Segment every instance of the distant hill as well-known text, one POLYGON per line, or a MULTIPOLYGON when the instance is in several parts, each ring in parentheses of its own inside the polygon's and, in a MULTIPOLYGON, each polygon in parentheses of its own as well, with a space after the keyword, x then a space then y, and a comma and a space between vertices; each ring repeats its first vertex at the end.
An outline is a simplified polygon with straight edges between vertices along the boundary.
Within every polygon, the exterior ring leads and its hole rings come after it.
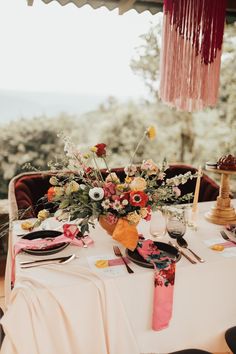
POLYGON ((44 114, 51 117, 59 114, 63 112, 70 114, 80 115, 87 112, 94 110, 103 102, 106 100, 106 96, 67 94, 59 93, 12 91, 0 90, 0 125, 23 117, 26 118, 30 118, 34 116, 38 116, 44 114))

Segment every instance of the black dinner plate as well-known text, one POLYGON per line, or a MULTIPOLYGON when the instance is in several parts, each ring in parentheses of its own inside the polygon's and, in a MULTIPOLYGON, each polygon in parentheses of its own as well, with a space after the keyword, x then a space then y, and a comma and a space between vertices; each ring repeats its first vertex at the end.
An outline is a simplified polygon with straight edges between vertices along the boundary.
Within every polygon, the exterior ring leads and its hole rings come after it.
MULTIPOLYGON (((34 255, 41 255, 39 256, 46 255, 50 255, 58 252, 62 250, 67 247, 70 243, 64 242, 63 243, 40 249, 25 249, 24 251, 29 254, 34 255)), ((27 234, 22 237, 22 239, 33 240, 40 238, 44 239, 49 238, 54 238, 58 236, 62 235, 62 232, 54 230, 42 230, 38 231, 34 231, 27 234)))
MULTIPOLYGON (((168 244, 162 242, 156 241, 154 241, 154 243, 158 248, 160 250, 164 252, 168 257, 173 259, 176 263, 177 262, 180 260, 181 256, 180 252, 174 247, 168 244)), ((136 248, 133 252, 132 250, 126 249, 126 254, 128 258, 129 259, 133 262, 142 267, 149 268, 153 268, 153 265, 150 263, 144 260, 144 259, 138 252, 136 248)))

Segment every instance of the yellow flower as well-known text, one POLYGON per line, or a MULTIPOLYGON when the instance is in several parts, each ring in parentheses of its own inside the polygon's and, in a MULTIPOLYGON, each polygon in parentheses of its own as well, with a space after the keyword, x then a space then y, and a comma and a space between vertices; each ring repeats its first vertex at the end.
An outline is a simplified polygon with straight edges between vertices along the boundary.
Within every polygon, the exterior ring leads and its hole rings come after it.
POLYGON ((136 211, 135 212, 129 213, 127 216, 127 220, 131 223, 136 224, 140 221, 141 217, 136 211))
POLYGON ((147 137, 151 140, 155 139, 156 135, 156 130, 154 126, 150 126, 147 130, 146 135, 147 133, 147 137))
MULTIPOLYGON (((83 158, 85 159, 89 159, 91 155, 89 153, 85 153, 84 155, 83 153, 83 158)), ((97 149, 96 146, 95 149, 97 149)), ((92 149, 95 147, 91 148, 92 149)), ((96 152, 96 151, 95 150, 95 152, 96 152)))
POLYGON ((69 195, 72 193, 77 192, 79 189, 80 188, 78 183, 76 181, 72 181, 68 183, 66 187, 66 194, 69 195))
POLYGON ((96 153, 98 149, 96 148, 98 147, 94 146, 90 148, 90 151, 94 152, 95 153, 96 153))
POLYGON ((52 176, 49 181, 51 185, 56 186, 58 184, 58 180, 56 176, 52 176))
POLYGON ((130 184, 130 189, 134 191, 142 191, 146 189, 147 185, 147 184, 144 178, 140 177, 135 177, 130 184))
POLYGON ((39 220, 40 219, 42 221, 48 218, 50 214, 48 210, 44 209, 40 211, 39 212, 37 216, 39 220))
POLYGON ((29 221, 24 221, 26 222, 22 222, 21 227, 24 231, 25 230, 31 231, 34 227, 34 223, 29 221))
POLYGON ((125 183, 128 184, 130 184, 132 182, 133 178, 127 176, 125 179, 125 183))
POLYGON ((123 184, 117 184, 116 186, 116 190, 121 191, 121 192, 125 189, 125 185, 123 184))
POLYGON ((64 188, 62 187, 54 187, 55 196, 57 197, 61 197, 64 193, 64 188))
POLYGON ((145 218, 148 214, 148 209, 146 208, 141 208, 140 210, 140 214, 142 218, 145 218))

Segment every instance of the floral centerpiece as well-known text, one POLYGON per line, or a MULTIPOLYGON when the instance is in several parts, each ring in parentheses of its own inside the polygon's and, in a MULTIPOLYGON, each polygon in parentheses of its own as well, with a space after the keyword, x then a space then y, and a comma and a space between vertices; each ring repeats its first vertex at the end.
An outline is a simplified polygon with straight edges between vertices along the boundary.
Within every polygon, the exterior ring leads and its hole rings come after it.
POLYGON ((54 173, 50 180, 51 187, 49 189, 47 195, 48 201, 54 203, 58 208, 55 214, 56 217, 62 220, 76 220, 80 231, 81 237, 89 231, 90 226, 94 226, 95 220, 99 220, 100 224, 111 234, 113 238, 120 242, 128 248, 132 250, 136 247, 138 240, 138 234, 136 226, 142 218, 149 222, 153 211, 170 202, 185 201, 189 200, 193 196, 189 194, 182 196, 178 186, 185 183, 188 179, 195 177, 189 172, 183 175, 179 175, 169 179, 165 179, 165 172, 169 165, 165 160, 159 165, 154 162, 150 159, 144 161, 138 166, 133 163, 135 155, 140 145, 146 138, 151 139, 155 138, 155 131, 154 127, 149 127, 144 133, 135 150, 128 166, 124 168, 123 174, 123 178, 108 167, 106 158, 107 156, 107 146, 103 143, 98 144, 90 148, 89 153, 81 153, 69 139, 65 139, 65 149, 66 158, 65 171, 57 171, 54 165, 54 173), (98 166, 100 159, 103 162, 105 169, 101 170, 98 166))

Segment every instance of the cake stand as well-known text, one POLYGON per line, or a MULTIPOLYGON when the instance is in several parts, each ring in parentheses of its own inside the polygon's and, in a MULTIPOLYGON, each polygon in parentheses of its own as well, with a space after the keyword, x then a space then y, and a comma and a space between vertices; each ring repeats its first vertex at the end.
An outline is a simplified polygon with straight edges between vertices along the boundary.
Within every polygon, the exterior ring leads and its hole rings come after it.
POLYGON ((236 175, 236 171, 223 170, 211 168, 206 166, 206 170, 210 172, 221 174, 221 178, 220 191, 215 206, 211 208, 211 210, 205 214, 206 219, 214 224, 223 225, 236 223, 236 212, 231 204, 229 183, 230 175, 236 175))

